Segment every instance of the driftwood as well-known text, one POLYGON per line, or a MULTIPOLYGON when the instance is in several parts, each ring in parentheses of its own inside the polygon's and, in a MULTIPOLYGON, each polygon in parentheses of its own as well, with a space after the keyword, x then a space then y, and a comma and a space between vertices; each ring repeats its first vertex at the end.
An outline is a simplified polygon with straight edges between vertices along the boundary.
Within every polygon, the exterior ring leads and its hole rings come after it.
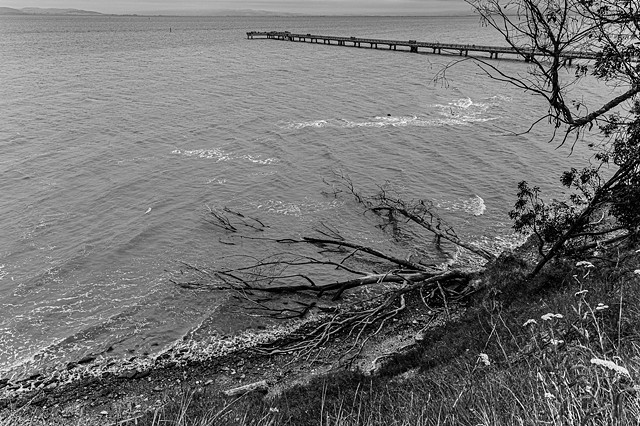
POLYGON ((235 397, 244 395, 251 392, 261 392, 266 393, 269 388, 268 381, 264 380, 259 381, 244 385, 239 387, 233 388, 223 392, 225 396, 230 397, 235 397))

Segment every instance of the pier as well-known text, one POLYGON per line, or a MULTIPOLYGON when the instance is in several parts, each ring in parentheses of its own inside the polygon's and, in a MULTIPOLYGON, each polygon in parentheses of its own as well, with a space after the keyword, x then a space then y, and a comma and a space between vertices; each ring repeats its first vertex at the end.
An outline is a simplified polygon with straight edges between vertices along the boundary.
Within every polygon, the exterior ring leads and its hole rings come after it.
MULTIPOLYGON (((511 47, 487 46, 471 44, 458 44, 434 42, 426 42, 411 40, 406 41, 364 38, 291 33, 287 31, 280 32, 276 31, 262 32, 252 31, 247 33, 247 39, 254 39, 259 38, 295 42, 304 42, 318 44, 389 50, 395 51, 400 50, 416 53, 423 53, 444 54, 464 56, 475 55, 488 55, 489 59, 498 59, 500 55, 509 55, 529 62, 536 57, 543 57, 548 56, 543 52, 525 48, 519 49, 511 47)), ((563 52, 562 58, 571 66, 573 59, 584 59, 593 60, 597 57, 596 53, 576 51, 563 52)))

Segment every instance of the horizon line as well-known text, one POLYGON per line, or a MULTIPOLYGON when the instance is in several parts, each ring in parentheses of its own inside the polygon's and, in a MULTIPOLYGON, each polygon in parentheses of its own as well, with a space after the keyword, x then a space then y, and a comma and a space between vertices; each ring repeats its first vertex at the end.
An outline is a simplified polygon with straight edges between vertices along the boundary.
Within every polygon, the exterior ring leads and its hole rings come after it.
POLYGON ((82 13, 64 13, 68 11, 86 12, 87 15, 92 14, 97 14, 105 16, 127 16, 158 17, 162 16, 171 17, 213 17, 217 16, 238 17, 259 17, 263 16, 280 17, 338 17, 342 16, 347 17, 465 17, 478 16, 472 11, 444 11, 440 13, 433 13, 429 14, 425 13, 412 14, 408 13, 389 13, 385 12, 377 13, 367 13, 363 14, 355 13, 310 13, 292 12, 274 11, 262 9, 199 9, 179 11, 173 11, 171 10, 119 12, 103 12, 92 10, 59 7, 51 8, 26 6, 21 8, 7 7, 0 7, 0 9, 10 9, 22 12, 25 15, 67 15, 82 16, 82 13), (51 11, 48 13, 42 13, 24 12, 29 9, 34 10, 51 11), (59 10, 59 14, 54 13, 59 10), (248 12, 253 14, 244 14, 248 12))

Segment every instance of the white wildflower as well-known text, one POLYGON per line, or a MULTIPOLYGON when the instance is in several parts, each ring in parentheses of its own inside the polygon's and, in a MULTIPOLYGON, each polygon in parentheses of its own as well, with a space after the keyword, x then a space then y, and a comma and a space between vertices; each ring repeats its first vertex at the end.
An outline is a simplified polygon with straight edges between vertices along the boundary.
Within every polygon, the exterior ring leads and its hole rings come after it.
POLYGON ((543 315, 542 314, 541 319, 544 321, 548 321, 554 318, 562 319, 563 317, 564 316, 560 314, 548 313, 543 315))
POLYGON ((552 394, 548 392, 545 392, 544 397, 547 399, 551 399, 549 400, 555 399, 555 396, 552 394))
POLYGON ((617 364, 611 361, 597 358, 592 358, 590 362, 595 365, 599 365, 613 371, 617 373, 625 376, 630 377, 629 371, 624 367, 617 364))
POLYGON ((578 267, 593 268, 595 267, 591 262, 587 261, 580 261, 576 263, 577 268, 578 267))
POLYGON ((478 361, 476 362, 484 364, 486 366, 492 365, 491 364, 489 358, 489 356, 485 353, 480 353, 478 356, 478 361))
POLYGON ((575 297, 583 295, 589 292, 587 291, 589 290, 584 289, 584 290, 579 291, 574 294, 575 297))
POLYGON ((609 308, 609 306, 607 305, 605 305, 601 303, 599 303, 598 306, 597 305, 595 309, 598 311, 601 311, 609 308))
POLYGON ((562 340, 554 339, 550 339, 548 343, 554 346, 557 346, 562 344, 565 342, 562 340))
POLYGON ((537 324, 537 321, 534 319, 528 319, 523 325, 523 327, 525 327, 529 325, 537 324))
POLYGON ((277 413, 280 412, 279 408, 275 407, 272 407, 268 410, 273 413, 277 413))

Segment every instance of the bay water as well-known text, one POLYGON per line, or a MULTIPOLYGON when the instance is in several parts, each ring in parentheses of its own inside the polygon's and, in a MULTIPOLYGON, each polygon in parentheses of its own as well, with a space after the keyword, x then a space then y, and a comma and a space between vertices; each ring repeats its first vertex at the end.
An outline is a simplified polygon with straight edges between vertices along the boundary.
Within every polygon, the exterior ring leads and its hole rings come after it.
MULTIPOLYGON (((204 324, 218 334, 234 332, 254 322, 215 314, 225 298, 221 293, 196 291, 177 287, 171 280, 182 262, 203 267, 228 264, 247 256, 258 258, 270 250, 267 244, 227 244, 225 233, 207 223, 208 209, 228 207, 268 223, 270 236, 306 236, 321 223, 328 223, 355 241, 394 251, 393 241, 345 197, 334 197, 325 182, 342 172, 365 192, 389 181, 408 198, 429 198, 463 238, 497 250, 515 242, 507 214, 514 202, 517 183, 525 178, 551 196, 562 197, 557 181, 562 170, 583 163, 591 154, 581 142, 570 156, 568 147, 548 142, 553 130, 544 122, 529 133, 517 135, 547 111, 544 101, 486 76, 475 61, 463 61, 435 77, 459 57, 247 39, 245 32, 275 30, 332 35, 475 44, 505 45, 475 17, 281 17, 0 16, 0 314, 0 377, 14 377, 99 352, 115 357, 152 355, 204 324)), ((608 92, 587 79, 574 89, 579 98, 599 99, 608 92)), ((529 64, 505 58, 491 63, 507 73, 524 75, 529 64)), ((419 242, 428 252, 430 239, 419 242)))

